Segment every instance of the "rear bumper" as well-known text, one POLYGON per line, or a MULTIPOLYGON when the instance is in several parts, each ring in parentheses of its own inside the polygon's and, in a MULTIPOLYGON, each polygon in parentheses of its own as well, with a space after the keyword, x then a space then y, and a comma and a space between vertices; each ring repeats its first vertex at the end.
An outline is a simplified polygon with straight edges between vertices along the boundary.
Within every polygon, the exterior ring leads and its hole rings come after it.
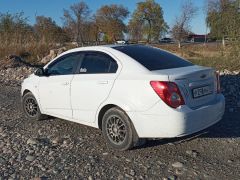
POLYGON ((157 104, 146 112, 128 112, 128 116, 129 115, 140 138, 165 138, 178 137, 188 135, 202 130, 209 127, 214 124, 221 120, 225 110, 225 99, 223 95, 219 94, 215 100, 209 104, 202 107, 198 109, 193 110, 187 107, 188 106, 183 106, 179 109, 165 108, 161 112, 162 106, 161 102, 157 104))

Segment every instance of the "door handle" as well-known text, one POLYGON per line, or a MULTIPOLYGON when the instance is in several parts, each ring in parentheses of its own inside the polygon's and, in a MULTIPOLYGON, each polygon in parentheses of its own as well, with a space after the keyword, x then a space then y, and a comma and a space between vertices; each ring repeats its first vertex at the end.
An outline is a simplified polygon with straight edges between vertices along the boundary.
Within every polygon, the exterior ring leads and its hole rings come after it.
POLYGON ((70 84, 69 82, 66 82, 61 85, 66 86, 70 84))
POLYGON ((98 84, 108 84, 108 81, 103 81, 105 80, 101 81, 98 81, 98 84))

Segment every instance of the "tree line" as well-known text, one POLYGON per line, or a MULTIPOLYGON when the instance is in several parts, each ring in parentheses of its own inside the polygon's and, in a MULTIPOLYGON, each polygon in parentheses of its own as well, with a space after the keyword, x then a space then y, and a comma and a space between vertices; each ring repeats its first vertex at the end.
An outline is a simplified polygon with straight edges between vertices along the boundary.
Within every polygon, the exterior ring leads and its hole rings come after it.
POLYGON ((62 18, 63 26, 61 27, 50 17, 40 16, 36 16, 35 25, 30 25, 27 18, 25 17, 23 12, 14 14, 4 13, 6 14, 0 13, 0 41, 4 44, 21 44, 30 43, 34 41, 45 44, 71 42, 75 42, 80 46, 90 42, 99 43, 101 40, 107 43, 112 43, 120 39, 124 39, 127 33, 132 40, 138 41, 146 39, 149 43, 153 40, 159 39, 162 33, 167 32, 168 27, 163 18, 163 12, 161 6, 153 0, 147 0, 137 4, 137 8, 134 12, 128 25, 125 23, 130 13, 127 8, 121 5, 111 4, 113 5, 105 5, 99 8, 95 13, 91 13, 89 6, 83 1, 72 5, 67 9, 64 9, 62 18))
POLYGON ((225 45, 225 39, 227 39, 230 41, 239 42, 240 40, 240 0, 208 0, 207 8, 207 13, 206 22, 208 26, 210 29, 210 36, 215 38, 218 39, 222 39, 223 45, 225 45))
MULTIPOLYGON (((4 13, 0 13, 0 41, 2 45, 17 44, 25 44, 35 42, 43 44, 52 44, 70 42, 76 42, 78 46, 85 45, 89 43, 99 44, 101 40, 107 43, 112 43, 125 37, 134 42, 145 41, 149 43, 157 41, 166 34, 171 34, 174 39, 178 41, 180 47, 182 42, 191 31, 190 23, 199 9, 193 5, 192 1, 188 0, 185 0, 181 8, 180 14, 173 23, 172 28, 167 24, 163 17, 163 11, 161 5, 153 0, 145 0, 136 4, 136 8, 131 15, 127 8, 122 5, 118 5, 114 4, 110 5, 105 5, 101 7, 93 13, 89 7, 84 1, 71 5, 68 9, 64 9, 62 17, 63 25, 61 28, 51 17, 40 16, 36 16, 35 24, 31 25, 29 23, 23 12, 14 14, 4 13), (127 24, 126 22, 129 16, 130 18, 127 24)), ((206 23, 210 30, 210 36, 219 39, 225 39, 226 37, 232 40, 240 39, 240 0, 208 0, 206 3, 205 14, 206 12, 206 23)))

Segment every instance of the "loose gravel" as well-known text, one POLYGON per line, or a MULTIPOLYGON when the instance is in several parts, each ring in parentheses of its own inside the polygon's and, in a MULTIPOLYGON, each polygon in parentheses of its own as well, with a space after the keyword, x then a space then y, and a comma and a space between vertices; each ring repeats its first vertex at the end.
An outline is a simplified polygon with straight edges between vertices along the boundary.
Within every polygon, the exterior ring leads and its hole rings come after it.
MULTIPOLYGON (((24 117, 20 105, 20 85, 21 80, 6 79, 6 72, 2 70, 0 78, 0 179, 110 179, 204 179, 234 179, 238 180, 240 177, 240 110, 240 77, 235 74, 222 74, 221 80, 222 84, 223 92, 226 97, 226 112, 222 121, 210 128, 194 135, 182 138, 149 140, 145 145, 126 152, 119 152, 108 148, 99 130, 64 120, 53 118, 41 121, 30 121, 24 117)), ((10 70, 8 73, 14 72, 10 70)))

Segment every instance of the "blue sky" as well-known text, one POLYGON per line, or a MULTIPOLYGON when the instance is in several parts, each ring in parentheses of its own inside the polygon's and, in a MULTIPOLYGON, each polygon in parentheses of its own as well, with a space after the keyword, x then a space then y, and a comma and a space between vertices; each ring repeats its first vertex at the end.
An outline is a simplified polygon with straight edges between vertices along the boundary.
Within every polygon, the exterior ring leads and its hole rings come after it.
MULTIPOLYGON (((23 11, 26 17, 28 17, 30 23, 33 24, 35 21, 35 15, 42 15, 51 17, 60 25, 62 25, 62 21, 61 18, 63 14, 63 8, 67 9, 71 5, 80 1, 81 0, 0 0, 0 13, 4 13, 8 12, 11 13, 15 13, 23 11)), ((160 4, 163 9, 164 13, 164 18, 167 23, 171 27, 174 21, 176 16, 180 14, 180 7, 184 0, 154 0, 160 4)), ((108 4, 121 4, 128 8, 128 10, 132 13, 136 7, 136 3, 140 1, 138 0, 85 0, 92 12, 94 12, 103 5, 108 4)), ((204 34, 206 31, 205 19, 203 11, 205 0, 193 0, 193 2, 199 9, 198 13, 193 20, 191 24, 192 30, 195 33, 200 34, 204 34)))

